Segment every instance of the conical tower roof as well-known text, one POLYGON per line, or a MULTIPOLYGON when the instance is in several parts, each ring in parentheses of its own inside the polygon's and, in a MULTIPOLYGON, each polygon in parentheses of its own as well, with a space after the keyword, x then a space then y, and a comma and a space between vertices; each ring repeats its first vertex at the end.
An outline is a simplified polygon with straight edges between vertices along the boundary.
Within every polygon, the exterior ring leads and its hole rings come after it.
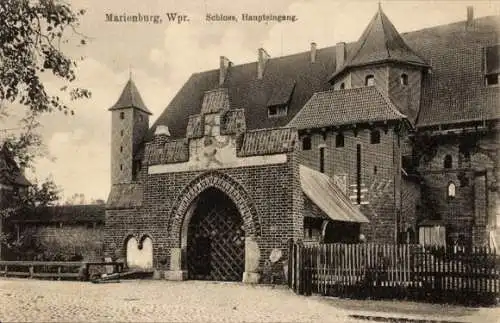
POLYGON ((398 62, 416 66, 428 67, 429 65, 407 45, 392 23, 383 11, 379 4, 379 9, 366 28, 358 41, 343 67, 336 72, 332 77, 334 77, 351 67, 355 67, 387 62, 398 62))
POLYGON ((115 110, 126 108, 132 108, 130 107, 136 108, 143 111, 148 114, 153 114, 149 110, 145 105, 137 88, 135 84, 131 78, 130 78, 124 88, 117 102, 109 109, 110 111, 115 110))

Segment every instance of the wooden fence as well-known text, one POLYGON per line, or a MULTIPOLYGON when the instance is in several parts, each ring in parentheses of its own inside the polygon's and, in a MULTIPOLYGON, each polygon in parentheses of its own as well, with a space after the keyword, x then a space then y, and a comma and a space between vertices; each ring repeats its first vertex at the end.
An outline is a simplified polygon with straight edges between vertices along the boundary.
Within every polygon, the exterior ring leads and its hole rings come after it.
POLYGON ((429 247, 418 245, 358 244, 305 244, 289 242, 288 284, 296 293, 307 295, 314 293, 332 296, 361 297, 381 297, 425 299, 433 301, 478 301, 482 303, 495 301, 500 293, 500 282, 499 257, 494 250, 487 247, 481 248, 447 247, 429 247))
POLYGON ((28 261, 0 261, 0 276, 7 277, 36 278, 66 279, 77 280, 84 280, 86 281, 97 275, 113 272, 119 273, 123 271, 123 262, 60 262, 28 261))

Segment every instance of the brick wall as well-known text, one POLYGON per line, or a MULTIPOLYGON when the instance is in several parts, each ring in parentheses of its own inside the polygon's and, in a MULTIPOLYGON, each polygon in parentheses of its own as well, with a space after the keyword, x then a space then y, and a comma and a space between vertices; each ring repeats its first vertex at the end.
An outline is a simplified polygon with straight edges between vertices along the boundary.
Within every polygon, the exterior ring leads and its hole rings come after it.
POLYGON ((131 181, 132 177, 133 135, 134 131, 133 125, 135 120, 134 113, 134 109, 121 109, 112 111, 111 130, 111 183, 126 183, 131 181), (120 118, 120 113, 124 113, 124 119, 120 118))
POLYGON ((400 110, 404 114, 412 121, 415 121, 419 111, 421 90, 422 76, 421 70, 400 66, 391 66, 388 70, 388 94, 391 100, 400 110), (404 86, 401 82, 401 77, 402 73, 407 75, 408 84, 404 86))
MULTIPOLYGON (((223 169, 214 171, 213 174, 222 173, 243 188, 249 198, 249 202, 255 209, 260 226, 260 232, 256 233, 255 239, 260 249, 261 254, 260 261, 261 267, 273 248, 279 248, 286 254, 287 242, 289 238, 300 238, 303 234, 302 205, 302 195, 298 181, 298 166, 296 153, 287 153, 288 162, 284 164, 223 169)), ((187 188, 193 180, 206 173, 202 171, 192 172, 181 172, 147 175, 145 167, 142 174, 144 189, 143 205, 140 209, 130 210, 106 210, 105 244, 107 248, 114 245, 123 247, 127 237, 132 235, 139 239, 146 234, 153 239, 154 268, 169 269, 170 248, 176 248, 180 247, 179 234, 178 221, 172 218, 175 213, 174 207, 179 204, 181 192, 187 188)))
POLYGON ((421 208, 421 193, 420 184, 418 179, 414 178, 403 177, 402 183, 401 196, 401 231, 405 231, 409 228, 413 229, 413 233, 418 231, 416 226, 421 208))
MULTIPOLYGON (((469 162, 465 159, 459 148, 459 138, 453 137, 446 139, 442 138, 435 154, 429 162, 421 162, 420 168, 423 175, 424 187, 422 193, 422 218, 436 218, 444 221, 447 231, 448 241, 452 242, 460 237, 469 244, 480 246, 487 242, 488 230, 496 216, 494 192, 488 189, 495 181, 495 151, 472 150, 469 162), (456 196, 450 199, 447 192, 450 182, 456 185, 456 196), (452 164, 450 169, 444 169, 444 160, 447 155, 451 156, 452 164)), ((479 147, 487 147, 495 144, 495 136, 491 133, 482 136, 479 147)))
POLYGON ((345 89, 361 87, 365 87, 366 77, 369 75, 374 75, 375 85, 386 93, 388 92, 388 81, 389 71, 388 66, 384 65, 380 65, 378 66, 364 67, 351 69, 350 72, 340 79, 336 81, 333 87, 334 89, 339 90, 343 82, 345 89))
POLYGON ((356 134, 353 130, 343 131, 344 139, 344 147, 336 147, 335 137, 338 133, 330 131, 325 134, 315 133, 301 136, 301 141, 306 135, 311 137, 311 150, 300 150, 300 163, 319 171, 319 147, 325 147, 325 173, 332 177, 336 175, 347 175, 348 196, 356 197, 356 166, 357 144, 361 144, 362 149, 361 160, 362 184, 367 191, 362 200, 371 204, 361 206, 363 213, 370 219, 371 223, 362 226, 362 230, 368 238, 381 242, 393 242, 395 238, 395 219, 399 201, 400 183, 400 152, 398 141, 398 135, 392 127, 387 128, 387 134, 384 129, 380 126, 380 144, 370 144, 370 129, 359 129, 356 134))
POLYGON ((86 224, 62 224, 56 223, 54 224, 25 224, 20 226, 19 232, 21 236, 33 230, 35 239, 41 244, 43 249, 48 251, 48 255, 52 256, 58 254, 68 257, 72 257, 76 254, 80 254, 85 261, 98 261, 102 260, 103 254, 103 229, 102 225, 86 224))

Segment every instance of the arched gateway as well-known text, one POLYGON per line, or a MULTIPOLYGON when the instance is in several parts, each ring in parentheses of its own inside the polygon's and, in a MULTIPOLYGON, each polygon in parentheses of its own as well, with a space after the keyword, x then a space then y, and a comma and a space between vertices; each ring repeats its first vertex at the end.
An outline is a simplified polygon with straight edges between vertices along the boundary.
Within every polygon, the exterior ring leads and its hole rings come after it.
POLYGON ((216 188, 210 188, 200 194, 197 200, 195 209, 188 225, 187 240, 187 266, 189 279, 232 281, 241 281, 244 272, 245 250, 245 237, 243 221, 235 204, 226 194, 216 188))
POLYGON ((218 172, 209 172, 200 176, 187 185, 180 195, 173 210, 170 226, 173 240, 180 247, 171 249, 170 277, 177 275, 177 279, 194 279, 231 281, 252 280, 256 273, 260 256, 260 252, 255 238, 260 236, 260 223, 251 199, 241 185, 229 176, 218 172))

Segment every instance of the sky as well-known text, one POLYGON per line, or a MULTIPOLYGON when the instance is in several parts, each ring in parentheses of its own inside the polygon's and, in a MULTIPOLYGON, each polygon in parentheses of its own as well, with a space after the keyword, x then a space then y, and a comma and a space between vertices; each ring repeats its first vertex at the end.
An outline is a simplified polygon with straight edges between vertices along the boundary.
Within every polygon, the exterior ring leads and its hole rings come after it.
MULTIPOLYGON (((61 189, 63 200, 77 193, 83 193, 87 199, 106 199, 110 189, 110 113, 108 109, 116 102, 131 73, 146 105, 153 113, 150 124, 158 117, 192 73, 218 68, 220 55, 226 56, 236 65, 257 60, 257 48, 264 47, 272 58, 309 50, 311 42, 316 42, 319 48, 357 40, 378 8, 378 1, 290 0, 257 1, 253 0, 228 1, 224 0, 194 0, 182 2, 177 0, 107 0, 70 0, 73 9, 86 9, 77 31, 88 38, 86 46, 79 45, 75 35, 68 35, 69 42, 61 49, 76 59, 85 58, 78 64, 77 79, 73 85, 87 88, 92 91, 92 99, 70 102, 75 116, 65 116, 59 112, 41 116, 42 132, 47 155, 36 160, 35 169, 27 174, 31 180, 52 178, 61 189), (160 15, 163 23, 106 22, 106 14, 121 15, 160 15), (242 22, 240 16, 245 13, 252 15, 269 14, 296 15, 296 22, 242 22), (240 22, 206 22, 206 14, 236 15, 240 22), (189 21, 178 23, 168 22, 167 13, 186 15, 189 21)), ((466 19, 466 6, 474 6, 474 16, 500 15, 500 0, 492 1, 381 1, 381 7, 400 33, 466 19)), ((10 116, 2 121, 0 129, 15 127, 19 116, 12 112, 10 116)), ((44 76, 48 88, 56 91, 61 85, 56 79, 44 76)))

